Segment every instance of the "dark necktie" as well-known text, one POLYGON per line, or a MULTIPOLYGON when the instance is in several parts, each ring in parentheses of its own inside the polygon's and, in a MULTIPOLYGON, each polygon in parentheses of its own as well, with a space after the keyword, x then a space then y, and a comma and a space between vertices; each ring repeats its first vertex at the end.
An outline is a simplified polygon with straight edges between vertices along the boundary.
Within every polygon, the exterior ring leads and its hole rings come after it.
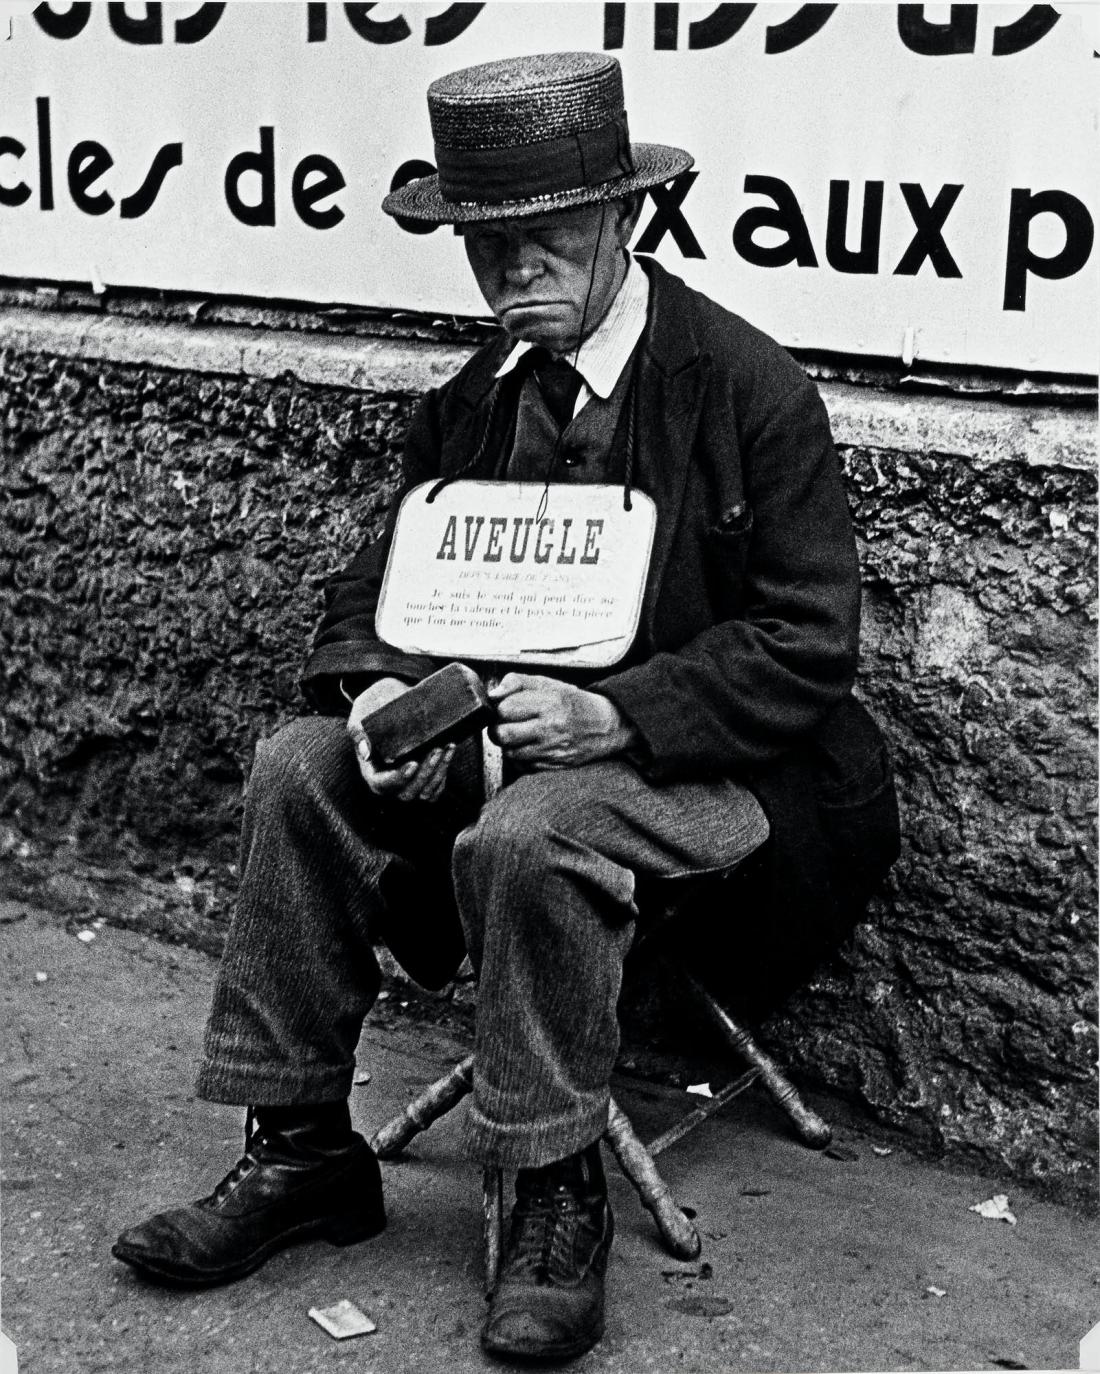
POLYGON ((581 374, 566 360, 554 358, 545 348, 537 347, 530 350, 530 365, 548 410, 558 430, 563 430, 573 418, 575 406, 582 382, 581 374))

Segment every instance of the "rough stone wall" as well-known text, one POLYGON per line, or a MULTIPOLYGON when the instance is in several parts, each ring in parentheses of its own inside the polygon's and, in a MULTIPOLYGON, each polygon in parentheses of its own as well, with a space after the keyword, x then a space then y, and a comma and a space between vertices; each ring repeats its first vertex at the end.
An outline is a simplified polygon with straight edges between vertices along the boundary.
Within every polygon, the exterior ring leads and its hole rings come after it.
MULTIPOLYGON (((811 988, 765 1031, 808 1081, 828 1084, 925 1142, 1031 1179, 1091 1188, 1096 1169, 1096 972, 1094 652, 1095 485, 1087 415, 827 387, 862 545, 865 591, 863 691, 894 746, 904 815, 905 853, 875 914, 811 988)), ((410 388, 379 394, 356 387, 43 354, 13 344, 0 352, 4 413, 0 556, 0 631, 5 689, 0 745, 6 890, 33 890, 76 919, 102 914, 216 948, 231 895, 241 786, 255 739, 298 708, 296 680, 326 577, 379 521, 392 481, 410 388)))
POLYGON ((76 911, 95 903, 95 893, 81 885, 90 859, 103 880, 126 888, 128 872, 175 879, 185 897, 184 928, 214 947, 235 856, 241 789, 255 741, 300 707, 297 680, 327 578, 381 521, 392 486, 409 399, 278 380, 247 379, 7 353, 4 357, 4 522, 0 545, 4 706, 0 744, 4 812, 20 834, 7 840, 17 859, 24 840, 31 844, 24 865, 76 911), (65 842, 48 865, 34 863, 56 837, 65 842))
POLYGON ((885 1120, 1040 1181, 1063 1171, 1094 1187, 1097 1153, 1096 1078, 1095 687, 1095 476, 1089 471, 1017 457, 908 452, 865 445, 843 451, 861 548, 865 593, 862 691, 889 733, 899 779, 906 847, 878 917, 859 930, 830 973, 773 1028, 794 1059, 865 1101, 885 1120))

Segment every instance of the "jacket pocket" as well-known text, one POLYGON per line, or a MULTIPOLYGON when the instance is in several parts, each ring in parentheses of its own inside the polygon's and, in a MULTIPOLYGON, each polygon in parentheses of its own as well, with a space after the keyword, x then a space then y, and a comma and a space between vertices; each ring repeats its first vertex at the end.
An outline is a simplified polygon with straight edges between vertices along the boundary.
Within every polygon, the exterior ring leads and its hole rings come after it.
POLYGON ((723 514, 717 523, 706 529, 706 556, 710 578, 722 597, 734 597, 735 609, 739 608, 742 600, 744 575, 749 561, 753 530, 753 514, 751 509, 742 502, 723 514))

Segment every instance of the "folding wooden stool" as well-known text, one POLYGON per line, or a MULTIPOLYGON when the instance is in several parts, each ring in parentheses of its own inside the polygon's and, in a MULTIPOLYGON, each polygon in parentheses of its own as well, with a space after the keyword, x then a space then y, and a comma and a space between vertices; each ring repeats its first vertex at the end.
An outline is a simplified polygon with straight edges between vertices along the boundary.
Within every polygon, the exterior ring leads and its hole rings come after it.
MULTIPOLYGON (((682 981, 730 1051, 747 1066, 745 1072, 647 1146, 640 1141, 623 1109, 611 1098, 607 1128, 603 1137, 654 1219, 666 1250, 677 1259, 690 1260, 701 1254, 702 1240, 690 1217, 677 1205, 653 1159, 758 1080, 788 1117, 802 1141, 814 1149, 824 1148, 831 1139, 831 1128, 801 1100, 797 1090, 775 1062, 692 974, 679 968, 682 981)), ((399 1114, 374 1134, 369 1144, 380 1159, 391 1159, 471 1091, 475 1057, 469 1056, 428 1087, 399 1114)), ((483 1175, 483 1225, 486 1289, 493 1290, 501 1256, 504 1201, 502 1169, 487 1165, 483 1175)), ((484 732, 482 740, 483 790, 488 799, 502 787, 502 754, 484 732)))
MULTIPOLYGON (((639 1140, 629 1120, 613 1098, 610 1103, 608 1124, 603 1137, 654 1219, 666 1250, 677 1259, 692 1260, 701 1253, 701 1238, 693 1222, 676 1203, 653 1158, 686 1135, 758 1080, 787 1116, 801 1140, 810 1147, 821 1150, 831 1141, 831 1128, 803 1102, 794 1086, 775 1062, 694 977, 683 972, 682 978, 728 1048, 747 1065, 746 1071, 646 1146, 639 1140)), ((380 1159, 391 1159, 400 1154, 410 1141, 456 1105, 471 1090, 475 1056, 469 1055, 429 1087, 373 1136, 369 1144, 380 1159)), ((501 1253, 504 1203, 502 1170, 488 1165, 483 1174, 483 1232, 487 1291, 494 1286, 501 1253)))

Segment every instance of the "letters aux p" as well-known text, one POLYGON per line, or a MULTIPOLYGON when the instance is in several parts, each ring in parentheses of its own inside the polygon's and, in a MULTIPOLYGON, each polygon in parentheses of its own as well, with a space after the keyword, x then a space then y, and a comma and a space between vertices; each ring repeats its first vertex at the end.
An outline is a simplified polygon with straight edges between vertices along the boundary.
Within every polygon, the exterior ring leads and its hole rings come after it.
MULTIPOLYGON (((1071 193, 1055 189, 1035 192, 1028 188, 1011 189, 1006 240, 1003 310, 1024 311, 1029 275, 1057 281, 1077 274, 1088 261, 1094 244, 1094 222, 1085 205, 1071 193), (1065 237, 1060 249, 1049 255, 1040 254, 1032 243, 1032 223, 1044 213, 1058 219, 1065 237)), ((744 182, 745 193, 766 196, 771 203, 748 207, 738 218, 733 229, 733 246, 740 257, 756 266, 772 269, 794 263, 803 268, 818 268, 818 257, 805 216, 793 188, 779 177, 748 175, 744 182), (755 236, 761 230, 775 231, 781 237, 762 244, 755 236)), ((911 240, 894 267, 892 275, 915 276, 927 262, 939 278, 960 278, 963 274, 948 244, 947 220, 964 191, 962 184, 945 184, 930 196, 919 183, 903 182, 898 185, 912 225, 911 240)), ((865 182, 857 244, 849 244, 848 229, 850 182, 835 179, 830 183, 824 248, 827 264, 839 273, 879 273, 884 199, 884 182, 865 182)))

